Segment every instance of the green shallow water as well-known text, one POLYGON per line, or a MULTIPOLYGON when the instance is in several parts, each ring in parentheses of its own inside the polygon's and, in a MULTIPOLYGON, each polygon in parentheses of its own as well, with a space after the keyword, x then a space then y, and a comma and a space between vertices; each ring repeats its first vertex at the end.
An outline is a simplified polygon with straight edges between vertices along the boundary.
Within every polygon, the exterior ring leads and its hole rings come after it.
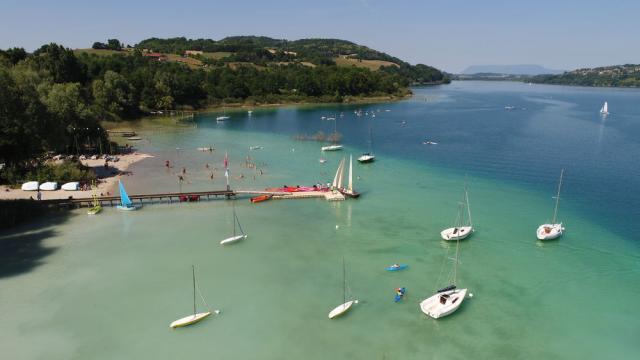
MULTIPOLYGON (((361 199, 335 203, 318 200, 272 201, 255 205, 244 199, 236 201, 236 211, 249 238, 233 246, 221 247, 219 241, 229 236, 232 224, 231 202, 223 200, 186 204, 156 204, 128 214, 109 209, 92 218, 77 210, 63 222, 41 222, 18 230, 19 235, 32 246, 3 259, 20 271, 0 274, 0 349, 12 359, 214 358, 259 359, 317 359, 568 358, 635 358, 639 351, 640 318, 636 314, 639 287, 640 253, 634 243, 583 215, 584 210, 569 201, 560 208, 568 230, 560 242, 536 243, 534 229, 551 214, 553 182, 540 191, 511 182, 476 176, 469 177, 470 198, 476 233, 461 245, 458 284, 474 293, 454 315, 437 321, 424 316, 417 303, 444 284, 454 246, 439 240, 439 232, 453 222, 465 179, 464 173, 381 153, 376 164, 355 166, 357 188, 364 193, 361 199), (223 312, 191 327, 170 331, 168 323, 191 312, 192 295, 190 265, 196 265, 199 286, 210 306, 223 312), (327 313, 342 302, 342 257, 346 258, 349 287, 360 303, 341 319, 328 320, 327 313), (408 270, 391 274, 383 268, 395 262, 410 264, 408 270), (394 287, 407 286, 407 297, 394 304, 394 287)), ((133 167, 133 175, 126 179, 129 193, 178 190, 175 172, 187 167, 186 191, 221 187, 224 179, 218 175, 211 186, 205 162, 221 168, 224 148, 230 152, 232 177, 245 172, 245 180, 232 180, 232 187, 248 189, 287 184, 307 184, 331 179, 339 157, 362 150, 348 146, 342 154, 327 154, 328 164, 318 164, 318 143, 292 141, 289 136, 250 131, 193 129, 147 134, 143 148, 157 155, 133 167), (253 177, 251 170, 241 167, 248 145, 265 145, 262 151, 250 152, 256 162, 264 163, 265 175, 253 177), (213 142, 219 151, 209 155, 192 149, 213 142), (171 160, 175 169, 167 170, 163 165, 165 159, 171 160)))

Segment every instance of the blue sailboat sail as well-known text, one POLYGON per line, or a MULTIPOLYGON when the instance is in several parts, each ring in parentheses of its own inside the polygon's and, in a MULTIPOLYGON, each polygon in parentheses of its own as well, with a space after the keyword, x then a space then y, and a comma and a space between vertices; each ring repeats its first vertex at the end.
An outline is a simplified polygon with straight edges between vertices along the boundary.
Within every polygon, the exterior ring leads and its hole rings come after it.
POLYGON ((121 200, 121 205, 124 207, 130 207, 132 206, 132 202, 128 196, 122 183, 122 182, 119 181, 119 189, 121 200))

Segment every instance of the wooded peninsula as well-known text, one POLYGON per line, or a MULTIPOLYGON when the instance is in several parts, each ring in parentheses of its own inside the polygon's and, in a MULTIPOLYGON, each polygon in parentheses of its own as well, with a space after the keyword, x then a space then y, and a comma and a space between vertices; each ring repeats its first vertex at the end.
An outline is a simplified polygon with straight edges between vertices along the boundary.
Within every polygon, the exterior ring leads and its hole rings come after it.
POLYGON ((251 106, 279 103, 324 102, 346 102, 371 97, 401 97, 410 94, 409 86, 419 84, 442 84, 451 81, 441 71, 426 65, 411 65, 395 57, 348 41, 333 39, 307 39, 292 41, 251 36, 225 38, 218 41, 207 39, 190 40, 183 37, 168 39, 150 38, 132 46, 123 44, 116 39, 94 43, 91 49, 70 49, 54 43, 44 45, 30 54, 20 47, 0 51, 0 162, 6 169, 48 152, 70 153, 79 147, 96 148, 108 139, 99 122, 105 120, 115 121, 138 118, 152 112, 164 110, 195 110, 222 104, 243 104, 251 106))

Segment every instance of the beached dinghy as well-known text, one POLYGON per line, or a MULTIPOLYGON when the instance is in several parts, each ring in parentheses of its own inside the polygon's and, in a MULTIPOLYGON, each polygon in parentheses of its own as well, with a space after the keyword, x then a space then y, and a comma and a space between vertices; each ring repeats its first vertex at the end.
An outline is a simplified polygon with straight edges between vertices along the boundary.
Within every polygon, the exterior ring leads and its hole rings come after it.
POLYGON ((557 215, 560 196, 560 192, 562 184, 564 169, 562 169, 559 182, 558 187, 555 204, 553 217, 551 223, 540 225, 536 232, 538 240, 552 240, 560 237, 565 229, 562 223, 557 223, 557 215))
POLYGON ((353 305, 358 303, 358 300, 346 300, 347 296, 346 270, 345 261, 343 257, 343 304, 339 305, 329 312, 328 319, 333 319, 349 311, 353 305))
POLYGON ((233 243, 247 238, 247 236, 244 232, 241 226, 238 218, 235 211, 235 204, 233 207, 233 236, 223 240, 219 243, 222 245, 225 245, 233 243), (236 222, 237 224, 239 229, 241 233, 241 234, 237 235, 236 232, 236 222))
POLYGON ((136 210, 139 208, 135 206, 134 206, 131 200, 125 190, 124 186, 121 181, 118 182, 119 186, 119 189, 121 201, 121 204, 117 206, 117 210, 130 211, 136 210))
POLYGON ((42 191, 56 191, 58 188, 58 183, 56 182, 47 182, 40 184, 39 189, 42 191))
MULTIPOLYGON (((184 317, 174 321, 170 324, 170 328, 175 328, 187 326, 198 322, 211 315, 211 311, 209 311, 198 313, 196 309, 196 291, 197 289, 195 277, 195 269, 192 265, 193 283, 193 314, 184 317)), ((208 307, 204 299, 198 288, 198 292, 204 304, 208 307)), ((219 315, 220 311, 219 310, 215 310, 214 313, 219 315)))
POLYGON ((39 187, 39 183, 36 181, 28 181, 30 182, 23 183, 21 187, 22 190, 25 191, 38 191, 39 187))
POLYGON ((435 319, 437 319, 451 314, 457 310, 464 300, 467 293, 467 289, 459 289, 456 287, 457 273, 457 268, 459 256, 459 238, 456 242, 456 251, 453 270, 451 285, 439 290, 432 296, 422 301, 420 304, 421 311, 425 314, 435 319))
POLYGON ((80 183, 78 182, 70 182, 63 184, 61 187, 62 190, 67 191, 78 191, 80 188, 80 183))
POLYGON ((441 236, 443 240, 452 241, 461 240, 466 238, 474 231, 471 219, 471 215, 468 197, 468 192, 465 184, 465 197, 464 202, 460 203, 458 213, 454 227, 446 229, 441 232, 441 236), (465 206, 467 211, 467 216, 466 223, 464 218, 465 210, 465 206))

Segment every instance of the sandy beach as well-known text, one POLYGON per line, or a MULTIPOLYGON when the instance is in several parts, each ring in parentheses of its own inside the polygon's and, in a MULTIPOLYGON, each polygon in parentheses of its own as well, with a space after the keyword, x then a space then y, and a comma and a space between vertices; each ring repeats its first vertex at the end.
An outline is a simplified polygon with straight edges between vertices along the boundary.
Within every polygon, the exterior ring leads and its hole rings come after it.
MULTIPOLYGON (((89 159, 80 161, 85 165, 94 169, 98 177, 97 194, 106 196, 109 194, 113 195, 119 178, 131 174, 128 170, 131 165, 147 158, 152 158, 153 156, 137 152, 132 154, 118 155, 120 161, 108 163, 108 168, 104 168, 104 159, 99 159, 93 160, 89 159)), ((71 196, 75 198, 92 197, 92 190, 80 191, 70 191, 58 190, 56 191, 41 191, 43 200, 52 199, 60 199, 67 198, 71 196)), ((6 186, 0 186, 0 200, 7 200, 36 198, 37 191, 24 191, 20 189, 11 189, 6 186)), ((63 184, 58 184, 59 187, 63 184)))

